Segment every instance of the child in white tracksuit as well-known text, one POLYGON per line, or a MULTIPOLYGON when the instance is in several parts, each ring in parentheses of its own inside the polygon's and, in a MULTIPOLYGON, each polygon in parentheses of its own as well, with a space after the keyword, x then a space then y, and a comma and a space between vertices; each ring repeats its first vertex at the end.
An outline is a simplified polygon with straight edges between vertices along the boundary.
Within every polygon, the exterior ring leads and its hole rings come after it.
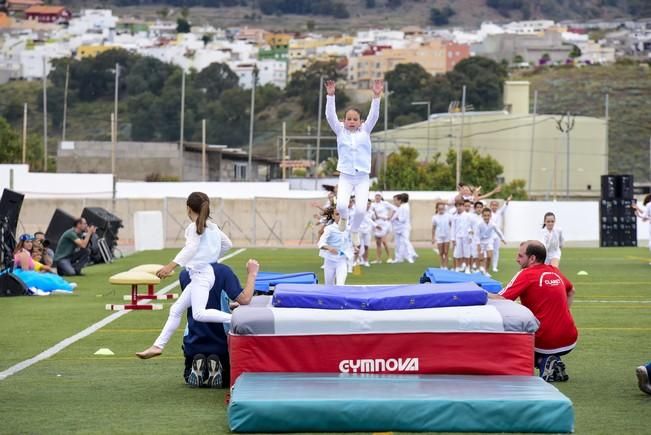
POLYGON ((156 275, 162 278, 171 275, 177 265, 186 268, 190 274, 191 282, 185 289, 177 301, 171 306, 169 316, 159 336, 150 348, 136 354, 139 358, 146 359, 160 355, 171 336, 180 324, 181 318, 188 308, 192 307, 193 317, 198 322, 229 323, 231 315, 216 309, 207 309, 206 306, 210 291, 215 281, 214 271, 211 264, 219 259, 222 254, 232 247, 232 242, 214 223, 207 221, 210 213, 209 204, 209 199, 204 192, 192 192, 186 202, 188 215, 193 222, 186 228, 185 235, 186 241, 184 247, 171 262, 159 270, 156 275))
POLYGON ((373 85, 373 91, 374 95, 367 119, 362 123, 360 110, 354 108, 348 109, 345 113, 343 122, 338 120, 335 105, 335 82, 329 79, 325 85, 327 93, 326 102, 326 120, 337 137, 337 144, 338 160, 337 169, 340 173, 338 184, 337 203, 337 209, 341 215, 340 224, 340 231, 345 230, 347 222, 350 218, 353 245, 359 246, 359 227, 365 215, 370 184, 369 177, 371 166, 371 144, 370 135, 379 117, 380 98, 384 85, 382 80, 376 80, 373 85), (354 215, 349 217, 348 208, 349 200, 353 192, 356 198, 356 205, 354 215))
POLYGON ((394 196, 395 205, 398 207, 392 221, 395 238, 395 250, 393 263, 400 263, 406 260, 408 263, 414 263, 414 259, 416 255, 414 248, 409 239, 411 230, 410 209, 408 202, 408 194, 403 193, 394 196))
POLYGON ((331 223, 325 226, 324 231, 318 242, 319 255, 325 259, 324 269, 325 285, 345 285, 348 269, 348 262, 353 258, 353 252, 349 237, 348 231, 341 231, 338 225, 341 219, 339 212, 333 207, 324 209, 324 215, 331 223))

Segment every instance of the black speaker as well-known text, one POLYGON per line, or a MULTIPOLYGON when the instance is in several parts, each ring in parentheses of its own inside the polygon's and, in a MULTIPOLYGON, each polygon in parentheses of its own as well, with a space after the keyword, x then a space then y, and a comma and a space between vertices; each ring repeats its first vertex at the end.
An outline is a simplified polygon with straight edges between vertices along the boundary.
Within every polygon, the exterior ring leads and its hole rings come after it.
POLYGON ((57 208, 54 213, 46 230, 45 237, 50 243, 51 249, 55 251, 59 240, 64 232, 73 227, 76 218, 64 211, 57 208))
POLYGON ((29 294, 27 287, 23 281, 11 272, 6 272, 0 275, 0 297, 9 296, 18 296, 25 295, 29 294))
POLYGON ((632 175, 620 175, 617 179, 617 190, 618 198, 623 199, 633 199, 634 195, 634 191, 633 182, 634 179, 632 175))
POLYGON ((101 207, 85 207, 82 213, 82 217, 85 218, 89 225, 93 225, 97 227, 96 233, 99 239, 103 238, 105 240, 110 251, 112 253, 118 241, 118 230, 123 227, 121 219, 101 207))
POLYGON ((24 195, 14 191, 5 188, 0 199, 0 219, 6 223, 6 228, 14 238, 15 238, 19 215, 24 197, 24 195))
POLYGON ((612 200, 617 198, 617 176, 613 175, 601 175, 601 198, 607 200, 612 200))

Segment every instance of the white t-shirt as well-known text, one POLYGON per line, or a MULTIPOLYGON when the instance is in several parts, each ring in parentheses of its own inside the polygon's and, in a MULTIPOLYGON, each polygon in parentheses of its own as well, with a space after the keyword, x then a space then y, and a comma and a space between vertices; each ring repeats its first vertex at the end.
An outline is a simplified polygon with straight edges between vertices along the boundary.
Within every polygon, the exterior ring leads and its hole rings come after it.
POLYGON ((452 216, 448 213, 444 213, 442 214, 437 214, 433 215, 432 220, 432 226, 435 227, 436 237, 440 239, 449 239, 451 234, 451 224, 452 216))

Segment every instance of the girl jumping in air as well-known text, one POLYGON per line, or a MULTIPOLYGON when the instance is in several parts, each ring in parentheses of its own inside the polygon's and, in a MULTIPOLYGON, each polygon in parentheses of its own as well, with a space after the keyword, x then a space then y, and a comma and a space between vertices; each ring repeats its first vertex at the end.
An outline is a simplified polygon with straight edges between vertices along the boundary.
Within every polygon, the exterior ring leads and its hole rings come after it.
POLYGON ((186 202, 188 217, 192 221, 185 231, 185 245, 172 261, 158 271, 156 275, 161 278, 171 275, 176 266, 186 267, 190 274, 191 282, 185 289, 177 301, 171 306, 169 316, 159 336, 151 347, 135 354, 143 360, 161 355, 172 334, 180 324, 182 315, 188 308, 192 306, 193 318, 198 322, 226 323, 230 322, 231 315, 216 309, 206 309, 210 290, 215 282, 214 271, 211 264, 232 247, 232 242, 216 225, 208 220, 210 212, 208 196, 202 192, 194 192, 189 195, 186 202))
POLYGON ((360 110, 351 107, 345 111, 343 123, 337 117, 335 103, 335 82, 329 79, 325 85, 327 94, 326 103, 326 119, 337 138, 338 163, 336 168, 340 173, 338 184, 337 209, 341 216, 339 227, 341 231, 345 230, 348 220, 351 219, 351 234, 352 242, 356 247, 360 245, 359 228, 365 214, 370 184, 369 177, 371 166, 371 142, 370 135, 379 117, 380 98, 383 90, 384 84, 382 80, 376 80, 373 85, 373 97, 370 110, 366 120, 362 122, 360 110), (354 193, 356 200, 356 205, 352 218, 348 212, 348 207, 350 196, 354 193))
POLYGON ((555 226, 555 215, 551 212, 547 212, 544 216, 544 221, 541 233, 540 241, 544 244, 547 251, 547 256, 545 262, 547 264, 551 264, 552 266, 559 267, 561 256, 561 249, 564 243, 563 235, 561 229, 555 226))

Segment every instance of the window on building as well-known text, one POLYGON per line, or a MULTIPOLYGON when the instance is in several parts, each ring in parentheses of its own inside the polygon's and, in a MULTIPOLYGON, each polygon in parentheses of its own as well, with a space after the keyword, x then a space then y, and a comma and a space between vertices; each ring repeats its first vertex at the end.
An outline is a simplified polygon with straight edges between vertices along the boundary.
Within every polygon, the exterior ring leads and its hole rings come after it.
POLYGON ((234 179, 237 180, 246 180, 247 178, 247 163, 243 163, 238 162, 234 163, 234 179))

